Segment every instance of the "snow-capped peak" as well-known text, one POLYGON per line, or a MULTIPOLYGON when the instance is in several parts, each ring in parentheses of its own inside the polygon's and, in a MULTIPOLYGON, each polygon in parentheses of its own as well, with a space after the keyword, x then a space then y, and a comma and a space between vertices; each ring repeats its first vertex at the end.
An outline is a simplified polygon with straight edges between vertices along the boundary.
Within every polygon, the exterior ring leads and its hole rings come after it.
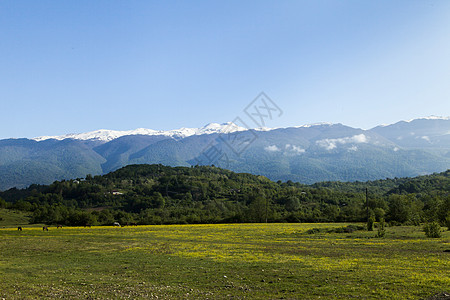
POLYGON ((450 120, 450 117, 446 117, 440 116, 430 115, 432 116, 422 117, 418 118, 405 121, 405 122, 409 122, 407 123, 417 120, 450 120))
POLYGON ((229 133, 247 130, 247 128, 241 127, 231 122, 221 124, 215 123, 211 123, 199 128, 182 128, 168 131, 139 128, 135 130, 123 131, 107 130, 103 129, 85 133, 73 134, 69 134, 58 136, 43 136, 34 138, 33 140, 40 141, 51 139, 62 140, 66 139, 87 140, 94 140, 107 142, 123 136, 134 135, 161 135, 176 138, 185 138, 194 135, 198 135, 220 133, 229 133))
POLYGON ((306 125, 295 126, 295 128, 306 128, 318 126, 330 126, 335 124, 328 122, 318 122, 320 123, 304 124, 306 125))
MULTIPOLYGON (((123 131, 109 130, 104 129, 83 133, 74 133, 57 136, 41 136, 32 139, 36 141, 40 141, 52 139, 59 140, 69 139, 82 140, 89 140, 107 142, 123 136, 136 135, 148 135, 146 136, 158 135, 167 136, 176 139, 180 139, 195 135, 214 134, 226 134, 241 131, 249 130, 249 128, 239 126, 232 122, 220 123, 210 123, 200 128, 183 128, 165 131, 163 130, 156 130, 143 128, 139 128, 134 130, 123 131)), ((309 124, 292 127, 294 128, 333 125, 332 123, 318 123, 314 124, 309 124)), ((281 128, 278 128, 259 127, 261 128, 254 128, 255 131, 269 131, 281 128)))
POLYGON ((422 117, 416 118, 408 120, 404 120, 391 124, 381 124, 375 127, 379 128, 386 127, 399 123, 403 122, 410 123, 414 121, 421 120, 450 120, 450 117, 446 117, 440 116, 430 115, 432 116, 422 117))

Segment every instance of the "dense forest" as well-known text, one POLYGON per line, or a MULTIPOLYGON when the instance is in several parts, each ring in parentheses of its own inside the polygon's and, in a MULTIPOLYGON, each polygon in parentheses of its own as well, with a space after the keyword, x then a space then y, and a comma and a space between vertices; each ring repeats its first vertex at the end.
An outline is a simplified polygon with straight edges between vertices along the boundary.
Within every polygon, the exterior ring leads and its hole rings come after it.
POLYGON ((107 225, 117 222, 124 224, 175 224, 261 222, 358 222, 373 218, 377 221, 383 219, 394 224, 419 224, 424 222, 437 221, 444 225, 450 221, 450 169, 442 173, 412 178, 400 178, 363 182, 325 182, 308 185, 291 182, 274 182, 262 176, 234 172, 212 166, 178 167, 169 167, 160 165, 130 165, 103 176, 88 176, 74 180, 57 181, 49 185, 32 185, 25 189, 11 189, 0 193, 0 207, 11 208, 30 212, 33 223, 72 225, 107 225))

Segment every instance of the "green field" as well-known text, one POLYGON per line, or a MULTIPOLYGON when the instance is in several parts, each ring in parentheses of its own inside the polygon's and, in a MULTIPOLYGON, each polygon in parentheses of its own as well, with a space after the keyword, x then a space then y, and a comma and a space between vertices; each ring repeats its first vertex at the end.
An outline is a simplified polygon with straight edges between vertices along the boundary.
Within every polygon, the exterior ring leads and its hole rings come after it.
POLYGON ((69 228, 57 229, 51 226, 48 232, 43 232, 41 228, 26 227, 21 233, 15 228, 0 229, 0 298, 11 299, 47 298, 90 299, 156 298, 161 299, 222 299, 226 298, 271 299, 420 299, 429 297, 439 292, 450 291, 450 253, 443 250, 450 250, 450 231, 443 232, 443 237, 438 239, 426 238, 419 227, 387 227, 386 238, 374 238, 376 232, 358 231, 350 233, 305 233, 310 228, 337 228, 348 224, 234 224, 230 225, 183 225, 161 226, 69 228))

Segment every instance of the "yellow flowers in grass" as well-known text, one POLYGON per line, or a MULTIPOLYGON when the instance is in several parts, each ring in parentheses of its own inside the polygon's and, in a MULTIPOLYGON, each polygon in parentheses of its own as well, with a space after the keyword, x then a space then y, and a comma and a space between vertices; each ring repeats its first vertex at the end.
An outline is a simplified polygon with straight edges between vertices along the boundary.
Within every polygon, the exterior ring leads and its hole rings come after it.
MULTIPOLYGON (((30 268, 30 258, 35 260, 34 268, 53 263, 47 258, 58 259, 58 266, 68 266, 63 271, 73 273, 78 267, 80 276, 87 270, 92 270, 92 264, 103 261, 96 266, 98 279, 92 280, 93 284, 100 282, 106 277, 114 281, 116 277, 103 272, 103 265, 121 275, 117 282, 130 279, 129 286, 137 286, 135 281, 142 282, 141 277, 155 278, 154 285, 167 280, 168 273, 176 284, 192 279, 188 287, 196 284, 194 280, 204 280, 198 283, 197 288, 222 290, 222 280, 227 288, 234 285, 242 286, 241 292, 248 288, 262 293, 268 288, 272 288, 272 295, 260 294, 260 298, 277 298, 279 290, 292 291, 286 298, 297 296, 298 281, 319 296, 325 295, 329 298, 348 298, 352 295, 368 298, 403 299, 415 295, 425 296, 429 291, 450 290, 450 257, 442 250, 450 248, 450 232, 444 232, 442 239, 427 239, 418 227, 387 227, 385 239, 375 238, 375 232, 360 231, 341 233, 329 229, 345 227, 349 224, 217 224, 213 225, 191 225, 145 226, 115 228, 111 227, 93 227, 89 228, 69 227, 58 229, 52 227, 44 233, 41 228, 24 228, 23 233, 13 229, 0 229, 0 248, 7 259, 0 259, 0 266, 5 272, 18 266, 30 268), (228 277, 216 276, 219 269, 228 277), (16 249, 21 249, 22 256, 16 256, 16 249), (312 228, 316 229, 313 234, 306 233, 312 228)), ((18 273, 12 272, 8 278, 13 283, 18 273)), ((16 289, 10 285, 11 291, 16 289)))

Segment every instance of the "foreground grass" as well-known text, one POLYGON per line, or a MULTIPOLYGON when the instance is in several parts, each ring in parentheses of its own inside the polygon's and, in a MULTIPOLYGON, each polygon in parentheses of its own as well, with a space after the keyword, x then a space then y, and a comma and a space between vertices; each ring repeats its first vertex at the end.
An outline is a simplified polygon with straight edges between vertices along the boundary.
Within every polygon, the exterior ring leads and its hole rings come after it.
POLYGON ((236 298, 267 299, 346 299, 350 298, 373 299, 421 299, 443 291, 450 291, 450 254, 443 251, 450 248, 450 231, 445 232, 441 239, 427 239, 418 227, 388 227, 385 239, 374 238, 376 232, 331 233, 305 234, 306 230, 315 227, 331 228, 344 226, 346 224, 236 224, 232 225, 200 225, 146 226, 119 228, 104 227, 51 229, 48 233, 36 228, 25 228, 22 232, 12 229, 0 229, 0 298, 12 299, 45 298, 89 299, 148 298, 176 299, 181 298, 206 299, 236 298))

